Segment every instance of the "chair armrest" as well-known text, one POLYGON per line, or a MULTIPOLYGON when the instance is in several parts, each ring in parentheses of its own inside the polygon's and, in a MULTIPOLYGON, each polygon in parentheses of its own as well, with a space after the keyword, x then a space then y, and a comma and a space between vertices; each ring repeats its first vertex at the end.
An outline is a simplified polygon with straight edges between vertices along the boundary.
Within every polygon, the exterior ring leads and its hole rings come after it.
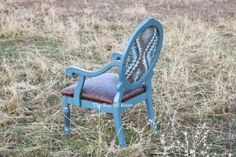
POLYGON ((109 63, 102 68, 96 71, 85 70, 85 69, 78 67, 73 66, 69 66, 66 70, 66 76, 71 76, 75 74, 77 74, 81 76, 92 77, 97 76, 107 71, 113 67, 118 66, 116 67, 120 67, 120 65, 121 65, 119 61, 113 61, 109 63))
POLYGON ((114 51, 112 54, 112 60, 121 60, 122 56, 123 58, 123 53, 118 51, 114 51))

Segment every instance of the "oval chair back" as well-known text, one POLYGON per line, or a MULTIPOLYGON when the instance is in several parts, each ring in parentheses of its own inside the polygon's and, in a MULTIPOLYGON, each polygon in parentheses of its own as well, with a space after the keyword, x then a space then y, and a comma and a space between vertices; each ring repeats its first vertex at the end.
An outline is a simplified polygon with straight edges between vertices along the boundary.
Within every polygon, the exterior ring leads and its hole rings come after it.
POLYGON ((126 45, 126 48, 124 52, 125 53, 122 61, 123 63, 122 68, 120 74, 120 79, 122 83, 127 88, 135 88, 145 82, 145 81, 149 75, 152 71, 159 57, 162 45, 163 39, 163 29, 161 24, 155 19, 151 17, 149 17, 146 19, 140 24, 138 26, 132 34, 128 41, 126 45))

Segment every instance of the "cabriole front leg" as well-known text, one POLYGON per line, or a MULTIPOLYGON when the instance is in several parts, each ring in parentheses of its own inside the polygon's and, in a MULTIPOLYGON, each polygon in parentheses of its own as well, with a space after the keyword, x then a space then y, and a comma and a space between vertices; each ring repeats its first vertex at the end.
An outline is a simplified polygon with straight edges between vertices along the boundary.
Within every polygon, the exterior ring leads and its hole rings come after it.
POLYGON ((69 104, 65 102, 65 99, 63 105, 64 120, 64 130, 65 134, 69 134, 71 132, 70 125, 70 108, 69 104))

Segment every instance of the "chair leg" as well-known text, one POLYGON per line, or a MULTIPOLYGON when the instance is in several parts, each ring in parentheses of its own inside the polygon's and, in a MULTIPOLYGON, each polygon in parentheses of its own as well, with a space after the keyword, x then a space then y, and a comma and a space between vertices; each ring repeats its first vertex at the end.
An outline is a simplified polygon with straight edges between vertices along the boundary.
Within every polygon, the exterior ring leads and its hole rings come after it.
POLYGON ((146 104, 148 119, 151 125, 151 128, 158 131, 159 129, 157 125, 156 118, 153 106, 153 102, 151 94, 146 100, 146 104))
POLYGON ((63 105, 64 119, 64 130, 65 134, 69 134, 71 132, 70 125, 70 108, 69 104, 65 103, 63 105))
POLYGON ((126 147, 125 135, 124 134, 122 124, 121 111, 120 113, 119 109, 115 109, 115 112, 113 114, 115 125, 116 134, 118 138, 120 148, 122 148, 126 147))

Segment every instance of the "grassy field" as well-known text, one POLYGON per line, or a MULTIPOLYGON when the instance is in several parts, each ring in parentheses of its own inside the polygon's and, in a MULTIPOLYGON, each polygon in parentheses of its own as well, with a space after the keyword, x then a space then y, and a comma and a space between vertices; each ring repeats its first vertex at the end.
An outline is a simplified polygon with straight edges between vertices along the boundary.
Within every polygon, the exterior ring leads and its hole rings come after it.
POLYGON ((0 156, 154 156, 236 156, 236 9, 236 0, 147 0, 131 1, 120 0, 116 1, 100 0, 95 1, 61 0, 0 0, 0 156), (64 70, 69 64, 92 70, 98 69, 108 62, 114 50, 123 50, 127 39, 137 24, 148 16, 153 16, 161 21, 164 27, 164 44, 158 64, 155 68, 153 83, 154 87, 154 103, 161 132, 154 134, 147 123, 145 105, 141 104, 123 114, 124 126, 128 147, 122 150, 118 149, 113 125, 112 116, 94 111, 72 107, 72 135, 66 136, 63 132, 63 122, 62 105, 60 91, 71 82, 65 79, 64 70))

